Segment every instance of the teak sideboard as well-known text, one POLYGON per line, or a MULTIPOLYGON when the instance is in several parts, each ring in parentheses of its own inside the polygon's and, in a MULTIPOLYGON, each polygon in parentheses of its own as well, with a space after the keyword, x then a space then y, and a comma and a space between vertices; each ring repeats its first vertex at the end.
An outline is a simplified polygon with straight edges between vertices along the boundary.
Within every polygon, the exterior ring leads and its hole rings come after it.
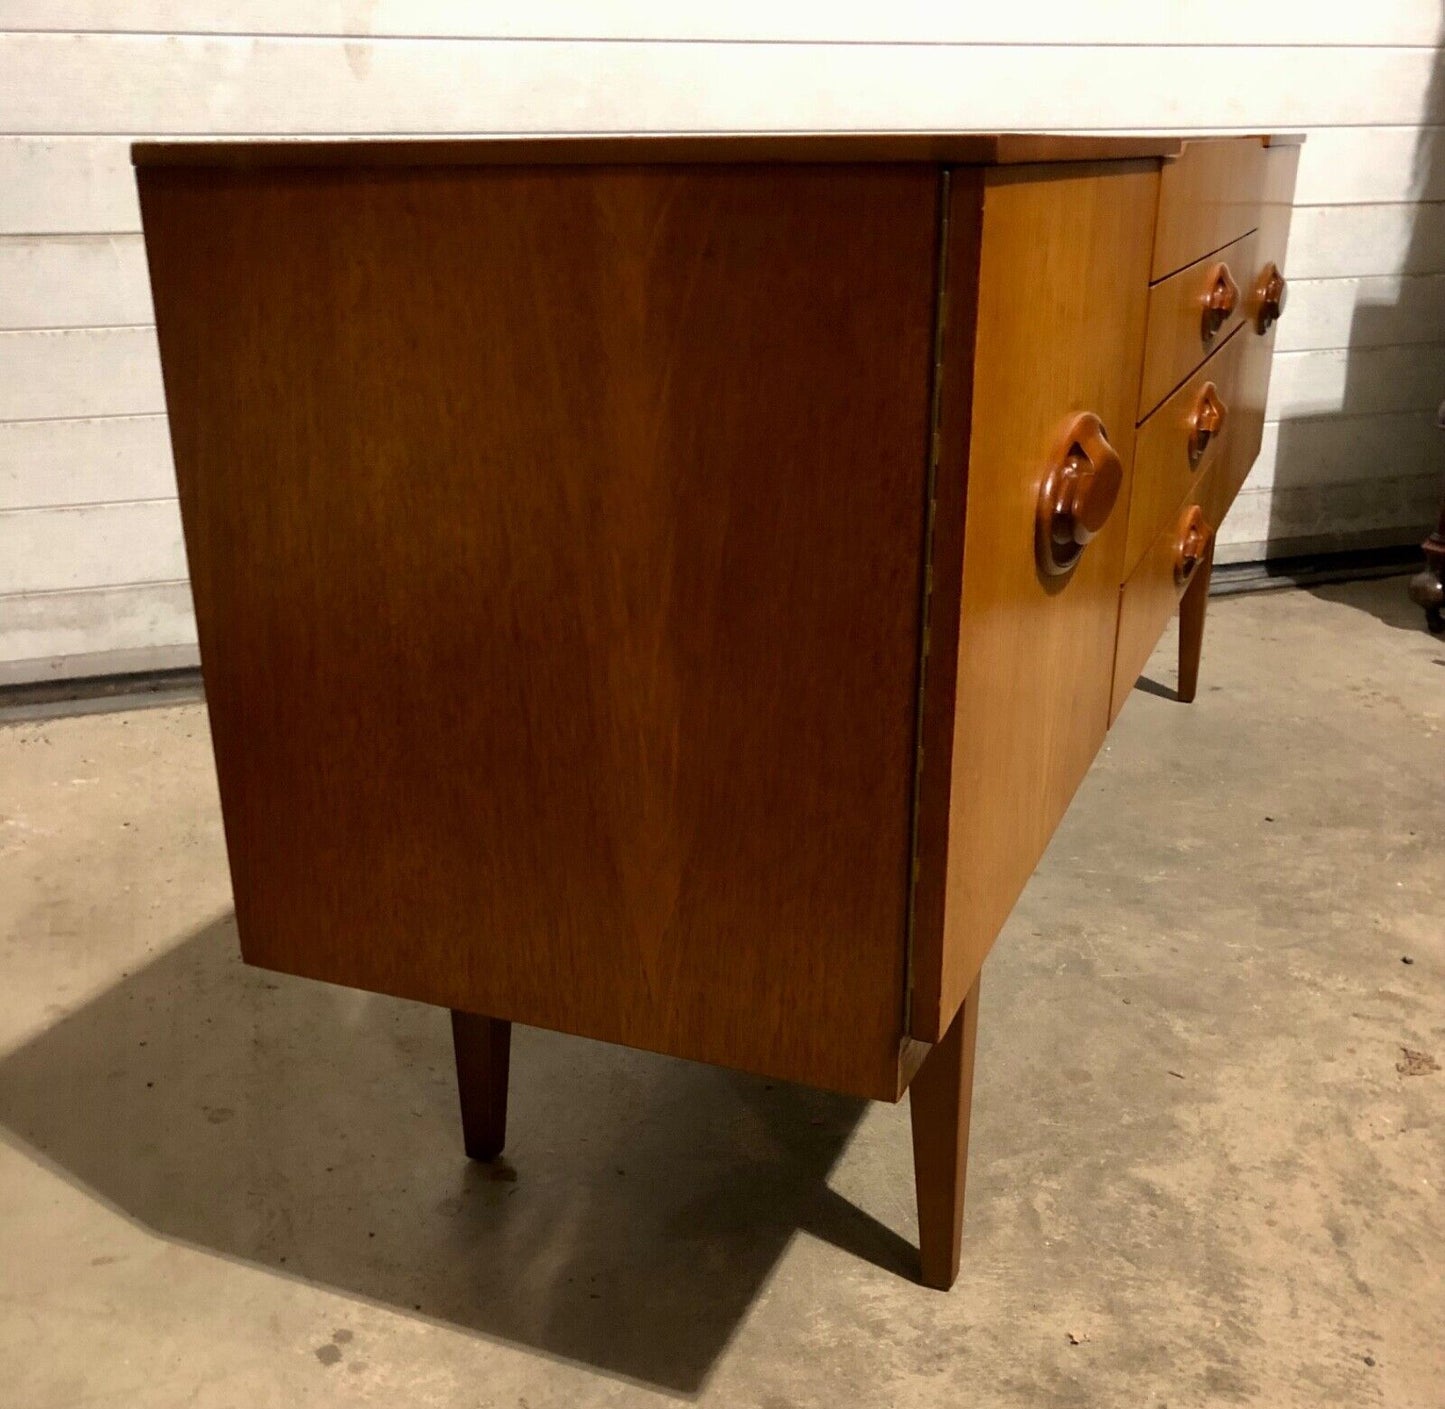
POLYGON ((876 1099, 911 1098, 923 1281, 947 1288, 958 1268, 979 975, 982 962, 1171 615, 1180 611, 1179 696, 1195 694, 1215 532, 1259 450, 1299 139, 1078 138, 931 134, 263 144, 139 144, 134 151, 242 952, 249 963, 451 1008, 467 1153, 489 1159, 503 1148, 510 1023, 537 1025, 876 1099))

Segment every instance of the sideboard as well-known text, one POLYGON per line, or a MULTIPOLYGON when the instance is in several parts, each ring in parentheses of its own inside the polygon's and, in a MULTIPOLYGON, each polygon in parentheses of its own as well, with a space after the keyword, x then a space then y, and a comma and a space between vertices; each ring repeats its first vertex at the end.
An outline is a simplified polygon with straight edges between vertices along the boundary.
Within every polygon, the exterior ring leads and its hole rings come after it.
POLYGON ((1180 612, 1178 696, 1195 693, 1215 533, 1259 450, 1299 139, 916 134, 137 145, 134 151, 241 946, 248 963, 450 1008, 467 1153, 491 1159, 503 1148, 511 1022, 542 1026, 886 1101, 910 1092, 923 1281, 951 1286, 959 1259, 980 966, 1169 619, 1180 612))

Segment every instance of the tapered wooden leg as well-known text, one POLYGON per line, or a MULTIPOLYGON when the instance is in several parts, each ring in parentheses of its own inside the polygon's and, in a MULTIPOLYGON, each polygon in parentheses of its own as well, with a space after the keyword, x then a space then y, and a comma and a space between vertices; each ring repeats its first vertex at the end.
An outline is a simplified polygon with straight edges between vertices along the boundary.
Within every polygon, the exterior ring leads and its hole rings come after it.
POLYGON ((505 1140, 511 1026, 510 1022, 452 1010, 452 1029, 466 1154, 476 1160, 493 1160, 502 1152, 505 1140))
POLYGON ((1214 540, 1212 535, 1203 557, 1188 584, 1180 604, 1178 687, 1177 692, 1180 700, 1187 703, 1193 701, 1196 695, 1203 640, 1205 618, 1214 556, 1214 540))
POLYGON ((920 1245, 921 1281, 930 1287, 946 1290, 953 1285, 959 1270, 978 1007, 979 983, 977 979, 942 1040, 931 1051, 909 1088, 920 1245))

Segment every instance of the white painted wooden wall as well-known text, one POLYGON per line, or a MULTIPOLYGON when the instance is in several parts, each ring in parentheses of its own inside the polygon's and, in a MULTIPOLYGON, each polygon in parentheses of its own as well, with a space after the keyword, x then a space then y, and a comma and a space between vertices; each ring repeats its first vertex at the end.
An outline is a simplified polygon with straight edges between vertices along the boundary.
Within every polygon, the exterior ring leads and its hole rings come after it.
POLYGON ((1445 440, 1429 423, 1445 387, 1445 105, 1438 0, 1322 4, 1317 0, 1123 0, 1107 5, 1012 0, 1007 4, 753 0, 691 6, 679 0, 476 0, 130 0, 0 0, 0 682, 168 665, 195 659, 193 630, 128 142, 136 136, 961 128, 1307 131, 1289 261, 1293 301, 1281 327, 1264 453, 1226 531, 1220 558, 1252 558, 1320 546, 1402 541, 1424 530, 1437 491, 1445 440))

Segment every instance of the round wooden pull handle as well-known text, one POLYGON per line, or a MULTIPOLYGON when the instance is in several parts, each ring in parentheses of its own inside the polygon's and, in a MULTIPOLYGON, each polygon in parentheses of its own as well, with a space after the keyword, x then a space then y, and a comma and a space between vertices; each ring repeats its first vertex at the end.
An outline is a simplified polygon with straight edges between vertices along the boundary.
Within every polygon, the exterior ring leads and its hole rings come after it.
POLYGON ((1233 314, 1239 304, 1240 290, 1226 263, 1218 262, 1207 271, 1203 301, 1202 335, 1205 342, 1211 341, 1233 314))
POLYGON ((1201 389, 1189 417, 1189 429, 1188 456, 1191 469, 1197 466, 1213 438, 1222 432, 1229 408, 1219 395, 1216 385, 1211 381, 1205 383, 1201 389))
POLYGON ((1122 463, 1097 415, 1085 412, 1073 418, 1062 436, 1052 465, 1041 486, 1037 505, 1036 532, 1038 565, 1044 576, 1063 576, 1071 571, 1087 544, 1102 529, 1117 500, 1123 477, 1122 463))
POLYGON ((1200 507, 1194 504, 1181 517, 1175 553, 1174 576, 1176 586, 1182 588, 1189 582, 1205 556, 1213 533, 1200 507))
POLYGON ((1260 335, 1266 334, 1271 326, 1282 316, 1287 299, 1288 283, 1275 263, 1270 262, 1262 270, 1255 286, 1254 295, 1255 312, 1254 321, 1255 331, 1260 335))

